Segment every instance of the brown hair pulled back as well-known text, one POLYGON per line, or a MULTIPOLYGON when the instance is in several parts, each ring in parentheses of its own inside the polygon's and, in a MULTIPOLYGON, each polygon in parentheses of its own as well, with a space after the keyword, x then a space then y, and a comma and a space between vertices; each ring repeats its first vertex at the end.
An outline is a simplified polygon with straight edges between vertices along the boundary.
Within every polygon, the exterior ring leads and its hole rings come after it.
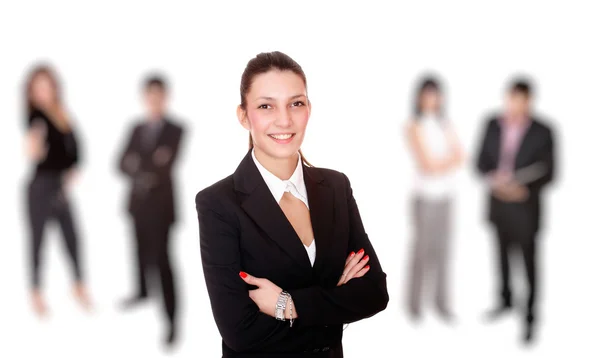
MULTIPOLYGON (((256 76, 268 72, 273 69, 281 71, 290 71, 301 77, 306 87, 307 84, 306 77, 304 72, 300 65, 289 56, 279 51, 275 51, 273 52, 261 53, 249 61, 242 75, 240 87, 240 95, 241 99, 240 106, 243 110, 247 110, 247 104, 246 97, 256 76)), ((312 166, 305 158, 300 149, 300 156, 303 163, 308 166, 312 166)), ((249 136, 249 149, 253 149, 253 142, 251 134, 249 136)))

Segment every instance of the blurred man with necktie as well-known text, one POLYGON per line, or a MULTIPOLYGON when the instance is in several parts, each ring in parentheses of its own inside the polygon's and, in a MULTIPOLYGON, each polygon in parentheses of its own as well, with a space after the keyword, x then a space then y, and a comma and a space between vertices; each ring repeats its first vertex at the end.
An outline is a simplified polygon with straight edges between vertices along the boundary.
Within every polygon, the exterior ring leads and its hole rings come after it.
POLYGON ((137 253, 137 292, 125 302, 125 307, 132 307, 145 300, 149 295, 147 281, 153 269, 159 273, 164 305, 169 326, 166 338, 167 345, 173 343, 176 337, 175 316, 176 311, 175 288, 173 281, 173 272, 169 257, 169 230, 176 220, 173 187, 172 170, 178 155, 183 127, 166 116, 166 106, 167 88, 164 80, 156 75, 146 80, 144 88, 144 98, 147 109, 146 118, 135 125, 120 159, 119 169, 131 180, 131 191, 129 197, 128 210, 133 220, 137 253))
POLYGON ((510 310, 513 305, 510 283, 510 274, 509 253, 513 248, 523 256, 529 289, 526 310, 524 337, 525 342, 530 342, 533 338, 536 309, 537 278, 536 257, 537 236, 539 231, 542 211, 542 189, 554 178, 555 166, 553 130, 548 125, 530 112, 530 105, 532 94, 531 86, 526 80, 516 79, 507 91, 505 109, 504 113, 493 116, 487 122, 484 136, 479 148, 477 163, 477 171, 485 177, 490 189, 488 218, 494 227, 497 235, 497 247, 500 275, 500 301, 498 306, 490 312, 490 318, 496 318, 510 310))

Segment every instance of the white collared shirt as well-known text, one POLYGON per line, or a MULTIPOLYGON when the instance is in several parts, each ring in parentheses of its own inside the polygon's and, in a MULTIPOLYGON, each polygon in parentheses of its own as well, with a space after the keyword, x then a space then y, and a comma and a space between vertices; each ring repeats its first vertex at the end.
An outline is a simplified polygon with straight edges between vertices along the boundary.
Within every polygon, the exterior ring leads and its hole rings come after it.
MULTIPOLYGON (((298 163, 294 172, 288 180, 282 180, 267 170, 257 159, 253 149, 251 154, 254 162, 270 191, 278 204, 286 191, 288 191, 294 196, 300 200, 310 209, 307 197, 307 192, 304 180, 303 173, 302 163, 299 153, 298 156, 298 163)), ((316 253, 315 241, 314 238, 310 246, 305 246, 312 266, 314 264, 316 253)))

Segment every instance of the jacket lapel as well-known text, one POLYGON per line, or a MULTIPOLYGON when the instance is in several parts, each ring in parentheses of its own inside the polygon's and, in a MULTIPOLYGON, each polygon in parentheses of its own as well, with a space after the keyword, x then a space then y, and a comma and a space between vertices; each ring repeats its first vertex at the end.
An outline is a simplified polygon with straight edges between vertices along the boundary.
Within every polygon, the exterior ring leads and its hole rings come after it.
POLYGON ((301 241, 273 196, 263 179, 251 156, 251 151, 249 151, 234 174, 234 183, 236 190, 245 194, 240 206, 246 213, 266 235, 299 265, 303 268, 309 270, 311 266, 307 253, 301 241))
POLYGON ((168 141, 168 137, 171 126, 170 122, 166 119, 163 119, 164 123, 163 121, 162 127, 158 130, 154 144, 153 149, 154 150, 162 145, 165 145, 168 141))
POLYGON ((306 187, 310 209, 310 214, 316 247, 316 257, 314 265, 314 272, 322 272, 323 266, 327 261, 326 254, 334 241, 334 229, 335 225, 334 206, 334 198, 333 189, 329 187, 321 174, 314 168, 303 166, 304 174, 304 179, 306 187))

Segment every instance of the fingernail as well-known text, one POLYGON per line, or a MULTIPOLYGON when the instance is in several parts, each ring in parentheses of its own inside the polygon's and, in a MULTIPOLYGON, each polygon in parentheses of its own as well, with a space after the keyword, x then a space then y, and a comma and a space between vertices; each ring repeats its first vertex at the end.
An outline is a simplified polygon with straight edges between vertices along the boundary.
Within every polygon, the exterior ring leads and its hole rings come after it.
POLYGON ((369 259, 369 256, 367 255, 361 260, 365 261, 369 259))
POLYGON ((245 278, 249 275, 248 274, 242 271, 240 271, 239 276, 244 279, 245 278))
POLYGON ((349 257, 353 257, 355 254, 355 253, 353 250, 349 255, 349 257))
POLYGON ((366 269, 368 270, 370 267, 371 266, 367 265, 363 268, 366 269))
POLYGON ((362 254, 364 251, 364 249, 360 249, 358 253, 358 254, 362 254))

